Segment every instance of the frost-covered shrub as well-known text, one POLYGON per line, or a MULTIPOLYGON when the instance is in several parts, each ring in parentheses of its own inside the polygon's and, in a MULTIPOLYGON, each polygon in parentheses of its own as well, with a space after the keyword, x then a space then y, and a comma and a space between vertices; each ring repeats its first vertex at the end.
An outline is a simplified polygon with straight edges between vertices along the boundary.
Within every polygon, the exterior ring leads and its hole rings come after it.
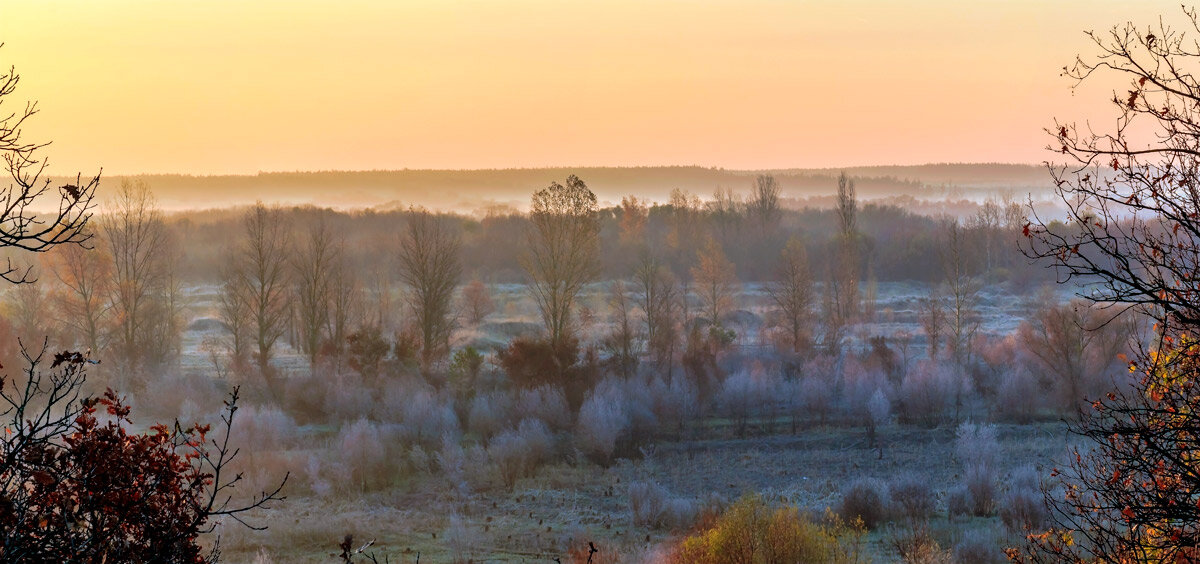
POLYGON ((419 444, 415 444, 409 451, 408 456, 408 465, 415 471, 423 474, 427 474, 431 471, 430 462, 430 458, 424 448, 419 444))
POLYGON ((665 488, 652 481, 637 481, 630 483, 628 491, 629 505, 632 523, 636 527, 648 527, 660 529, 676 530, 686 528, 694 522, 698 513, 698 504, 691 500, 672 496, 665 488))
POLYGON ((960 424, 956 431, 956 453, 964 468, 972 466, 982 466, 990 470, 994 469, 1000 454, 997 428, 990 424, 977 424, 969 420, 960 424))
POLYGON ((653 398, 653 408, 658 421, 664 425, 674 427, 677 433, 682 433, 687 421, 695 417, 699 410, 699 397, 697 388, 688 378, 677 376, 667 381, 660 377, 656 377, 649 382, 648 387, 653 398))
POLYGON ((441 536, 446 547, 450 553, 453 563, 465 563, 469 561, 473 553, 483 543, 483 537, 476 529, 472 527, 459 514, 453 514, 449 519, 449 523, 441 536))
POLYGON ((920 523, 928 520, 935 510, 935 500, 933 492, 928 483, 928 479, 913 475, 909 475, 901 478, 892 483, 889 489, 892 502, 896 513, 904 517, 913 523, 920 523))
POLYGON ((905 375, 900 391, 900 414, 902 421, 932 427, 944 421, 953 405, 961 382, 950 367, 932 362, 923 362, 905 375))
POLYGON ((597 462, 607 464, 612 459, 618 440, 630 428, 630 421, 623 405, 623 397, 612 397, 607 395, 592 393, 587 396, 581 407, 577 424, 576 437, 579 449, 597 462))
POLYGON ((993 534, 979 530, 966 530, 952 552, 957 563, 983 564, 1000 564, 1008 561, 997 538, 993 534))
POLYGON ((999 502, 998 513, 1003 523, 1013 532, 1019 532, 1029 529, 1038 529, 1044 526, 1048 518, 1048 513, 1043 495, 1040 488, 1036 471, 1030 467, 1024 467, 1015 471, 1008 489, 999 502))
POLYGON ((635 442, 652 434, 657 427, 657 420, 654 413, 652 399, 644 384, 634 379, 626 381, 610 377, 600 382, 584 400, 576 426, 576 437, 581 451, 599 463, 606 464, 610 462, 619 441, 624 440, 635 442))
POLYGON ((810 414, 817 417, 820 423, 824 424, 833 410, 834 402, 834 385, 825 377, 817 375, 809 375, 804 378, 800 385, 801 406, 810 414))
POLYGON ((383 436, 378 425, 365 419, 360 419, 352 424, 342 428, 337 438, 338 452, 340 463, 345 469, 345 477, 350 483, 346 485, 352 489, 367 490, 381 485, 389 478, 390 468, 383 436))
POLYGON ((544 423, 535 419, 524 419, 517 429, 505 431, 495 436, 488 444, 487 455, 494 465, 506 487, 512 488, 518 479, 531 475, 539 465, 549 458, 553 447, 553 438, 544 423))
POLYGON ((1004 421, 1021 424, 1028 423, 1034 419, 1041 404, 1038 398, 1045 396, 1035 376, 1023 367, 1019 367, 1007 372, 1001 377, 996 396, 995 407, 998 418, 1004 421))
POLYGON ((403 441, 431 446, 447 434, 456 437, 461 434, 458 417, 453 406, 453 397, 439 395, 429 384, 408 379, 406 385, 393 387, 385 391, 383 408, 387 416, 385 420, 398 422, 401 426, 403 441))
POLYGON ((718 404, 722 413, 734 421, 739 435, 744 435, 747 429, 749 419, 758 410, 776 401, 779 396, 779 387, 777 381, 767 376, 761 371, 739 371, 726 377, 721 386, 718 397, 718 404))
POLYGON ((520 390, 517 395, 515 412, 521 417, 538 419, 545 423, 551 431, 563 431, 569 429, 571 424, 571 411, 564 393, 560 386, 544 385, 538 387, 520 390))
MULTIPOLYGON (((508 393, 498 392, 475 395, 471 401, 468 419, 468 429, 482 440, 486 441, 510 426, 510 421, 514 413, 512 397, 508 393)), ((524 413, 518 409, 515 413, 524 413)))
POLYGON ((843 519, 850 521, 856 519, 861 519, 864 526, 868 528, 873 528, 887 519, 888 496, 885 484, 873 479, 859 479, 852 483, 842 494, 842 498, 838 510, 843 519))
POLYGON ((231 441, 245 452, 254 453, 269 450, 285 449, 294 443, 297 433, 297 424, 290 416, 274 406, 249 406, 238 409, 237 423, 232 429, 231 441))
POLYGON ((964 485, 969 495, 970 511, 974 516, 987 516, 993 513, 996 503, 996 491, 995 476, 991 468, 980 464, 974 464, 967 467, 964 478, 964 485))

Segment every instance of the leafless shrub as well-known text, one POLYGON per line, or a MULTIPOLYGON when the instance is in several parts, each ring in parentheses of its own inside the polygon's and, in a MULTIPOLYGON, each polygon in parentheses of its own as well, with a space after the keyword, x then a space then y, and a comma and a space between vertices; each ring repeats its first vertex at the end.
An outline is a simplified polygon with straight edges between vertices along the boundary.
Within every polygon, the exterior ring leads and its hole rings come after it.
POLYGON ((361 492, 384 484, 388 477, 390 467, 383 437, 377 424, 363 418, 342 429, 337 438, 339 461, 345 468, 345 478, 361 492))
POLYGON ((695 520, 699 511, 698 505, 692 500, 672 496, 664 487, 652 481, 637 481, 630 483, 628 491, 629 505, 633 525, 659 529, 678 530, 689 527, 695 520))
POLYGON ((516 412, 525 418, 533 418, 541 420, 553 431, 561 431, 569 429, 571 424, 571 412, 565 395, 561 387, 550 385, 543 385, 538 387, 522 389, 518 392, 516 400, 516 412))
POLYGON ((1000 547, 1000 543, 994 534, 979 530, 967 530, 955 546, 953 553, 956 561, 965 564, 999 564, 1008 561, 1000 547))
POLYGON ((898 514, 903 516, 913 524, 925 523, 932 515, 935 508, 935 499, 927 479, 914 475, 910 475, 901 478, 892 483, 889 489, 892 502, 898 514))
POLYGON ((699 410, 699 400, 697 387, 688 379, 683 377, 671 378, 669 382, 661 378, 652 379, 649 386, 654 403, 654 412, 658 420, 664 424, 669 424, 676 427, 677 432, 682 433, 687 421, 693 418, 699 410))
POLYGON ((888 496, 885 484, 873 479, 859 479, 854 482, 843 492, 838 511, 842 518, 848 521, 858 518, 862 520, 864 527, 873 528, 887 519, 888 496))
POLYGON ((606 464, 611 461, 619 438, 628 431, 631 425, 630 417, 625 409, 623 395, 596 388, 584 401, 581 407, 577 424, 576 437, 579 449, 594 460, 602 464, 606 464))
POLYGON ((995 405, 998 418, 1005 421, 1021 424, 1028 423, 1034 419, 1041 403, 1038 399, 1044 395, 1036 377, 1023 367, 1017 367, 1004 375, 1001 379, 997 392, 995 405))
POLYGON ((956 396, 957 378, 949 367, 931 362, 923 362, 905 375, 900 391, 900 414, 903 421, 929 427, 933 427, 945 420, 956 396))
POLYGON ((1027 530, 1036 530, 1044 526, 1049 516, 1039 484, 1038 476, 1035 469, 1028 467, 1024 467, 1014 472, 1013 478, 1006 493, 1002 497, 999 502, 998 512, 1002 521, 1009 530, 1015 532, 1021 532, 1027 530))
POLYGON ((476 395, 471 401, 468 419, 468 429, 482 440, 486 441, 510 426, 510 421, 514 413, 526 413, 520 409, 514 410, 512 396, 502 391, 476 395))
POLYGON ((461 564, 469 561, 472 553, 476 550, 482 542, 482 535, 459 515, 455 514, 450 517, 448 526, 441 534, 444 543, 451 555, 452 561, 456 564, 461 564))
POLYGON ((408 456, 408 465, 415 471, 424 474, 428 474, 431 469, 429 456, 423 447, 419 444, 415 444, 410 448, 408 456))
POLYGON ((553 438, 543 422, 535 419, 524 419, 517 429, 505 431, 495 436, 488 444, 487 455, 496 467, 506 487, 512 488, 518 479, 531 475, 541 463, 549 457, 553 447, 553 438))

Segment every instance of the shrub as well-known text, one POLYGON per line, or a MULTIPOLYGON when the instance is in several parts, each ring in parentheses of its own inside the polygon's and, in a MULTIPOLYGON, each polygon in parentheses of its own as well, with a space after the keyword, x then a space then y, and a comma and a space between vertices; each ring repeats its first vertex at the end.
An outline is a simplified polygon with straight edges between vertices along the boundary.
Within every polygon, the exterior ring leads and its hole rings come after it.
POLYGON ((1040 403, 1037 398, 1045 396, 1036 379, 1028 370, 1018 367, 1002 377, 997 393, 996 402, 996 413, 1000 420, 1021 424, 1030 423, 1036 416, 1040 403))
POLYGON ((519 387, 534 387, 555 382, 577 362, 579 350, 578 340, 565 338, 557 347, 549 340, 526 337, 517 337, 510 342, 509 346, 497 353, 499 364, 512 382, 519 387))
POLYGON ((495 436, 487 446, 487 456, 495 466, 506 487, 512 488, 518 479, 532 474, 540 464, 550 456, 553 446, 553 439, 545 425, 540 420, 524 419, 516 430, 505 431, 495 436))
POLYGON ((296 437, 297 424, 290 416, 273 406, 249 406, 239 410, 239 426, 235 429, 233 440, 248 452, 256 453, 262 451, 283 449, 290 445, 296 437))
POLYGON ((719 393, 718 402, 724 414, 735 421, 738 435, 743 437, 747 429, 748 422, 755 408, 761 408, 764 404, 774 401, 778 395, 778 386, 764 375, 758 372, 740 371, 725 378, 719 393))
MULTIPOLYGON (((477 395, 471 400, 468 418, 468 429, 482 440, 487 441, 510 425, 510 421, 514 411, 512 397, 503 391, 477 395)), ((525 413, 518 408, 515 413, 525 413)))
POLYGON ((957 393, 957 376, 947 367, 927 360, 907 373, 901 385, 900 394, 900 414, 903 421, 929 427, 933 427, 944 421, 957 393))
POLYGON ((859 479, 852 483, 843 493, 838 512, 842 518, 851 521, 859 518, 865 527, 873 528, 887 519, 887 507, 888 503, 886 487, 878 481, 873 479, 859 479))
POLYGON ((379 427, 374 423, 365 419, 360 419, 354 423, 343 427, 336 440, 339 447, 340 463, 345 469, 345 477, 350 483, 345 485, 353 486, 361 492, 386 484, 390 468, 387 462, 387 454, 379 427))
POLYGON ((1010 531, 1017 532, 1040 529, 1047 523, 1048 515, 1044 498, 1038 484, 1038 478, 1035 470, 1029 467, 1024 467, 1015 472, 1008 490, 1000 500, 998 511, 1001 520, 1010 531))
POLYGON ((598 463, 605 464, 611 461, 618 439, 630 428, 630 421, 622 406, 623 398, 613 398, 593 393, 586 398, 581 407, 577 424, 576 437, 579 449, 598 463))
POLYGON ((972 504, 970 492, 963 484, 950 489, 947 493, 947 509, 949 516, 953 517, 963 515, 970 515, 972 512, 972 504))
POLYGON ((431 471, 430 463, 430 459, 424 448, 421 445, 417 444, 412 446, 409 452, 408 459, 409 466, 415 471, 423 474, 427 474, 431 471))
POLYGON ((668 382, 661 378, 654 378, 649 385, 653 399, 653 409, 658 420, 664 424, 671 423, 679 434, 683 432, 686 422, 695 416, 699 410, 699 400, 697 387, 686 377, 676 376, 668 382))
POLYGON ((943 549, 929 533, 927 529, 919 529, 914 531, 909 535, 902 536, 894 539, 893 543, 900 557, 900 561, 906 564, 953 564, 952 554, 950 550, 943 549))
POLYGON ((994 425, 986 424, 978 424, 967 421, 960 424, 956 431, 956 453, 964 467, 975 465, 983 466, 990 469, 995 468, 999 453, 999 446, 997 438, 997 429, 994 425))
POLYGON ((892 483, 890 487, 890 495, 897 514, 901 515, 914 524, 926 522, 932 515, 935 508, 935 501, 933 493, 927 479, 916 476, 906 476, 892 483))
POLYGON ((699 512, 697 504, 691 500, 672 496, 666 489, 652 481, 637 481, 630 483, 628 491, 629 505, 632 523, 636 527, 641 526, 659 529, 676 530, 687 528, 694 522, 699 512))
POLYGON ((669 555, 668 562, 683 564, 735 564, 761 562, 831 563, 854 562, 861 560, 856 544, 862 532, 835 523, 826 525, 816 523, 804 517, 793 507, 771 509, 757 496, 747 496, 738 501, 716 520, 712 526, 682 540, 669 555))
POLYGON ((1008 561, 997 540, 993 535, 984 531, 974 530, 967 530, 953 549, 953 553, 956 561, 960 563, 981 564, 1000 564, 1008 561))
POLYGON ((979 464, 973 464, 965 471, 964 482, 965 488, 969 495, 970 513, 976 516, 988 516, 994 512, 996 504, 996 494, 994 473, 989 467, 979 464))
POLYGON ((550 385, 544 385, 533 388, 522 389, 518 391, 516 401, 516 412, 527 418, 534 418, 543 421, 552 431, 564 431, 570 428, 572 414, 565 395, 561 387, 550 385))

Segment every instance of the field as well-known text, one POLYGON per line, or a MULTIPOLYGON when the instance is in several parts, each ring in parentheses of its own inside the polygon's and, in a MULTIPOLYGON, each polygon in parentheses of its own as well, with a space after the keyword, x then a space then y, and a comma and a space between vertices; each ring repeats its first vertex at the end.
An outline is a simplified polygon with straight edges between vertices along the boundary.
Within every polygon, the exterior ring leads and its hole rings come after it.
MULTIPOLYGON (((372 487, 313 487, 318 478, 312 460, 340 456, 337 425, 306 424, 284 432, 286 439, 254 437, 255 423, 246 439, 265 452, 251 452, 247 486, 260 488, 289 471, 288 500, 271 511, 258 512, 251 521, 269 528, 254 532, 229 521, 217 528, 226 561, 330 562, 343 536, 351 533, 359 544, 374 539, 373 552, 398 562, 453 562, 549 562, 594 541, 603 556, 628 561, 650 561, 684 531, 667 523, 633 523, 630 488, 656 485, 669 500, 682 500, 697 513, 715 510, 747 493, 756 493, 775 503, 793 504, 819 515, 838 505, 848 484, 866 478, 886 483, 917 475, 932 487, 937 510, 928 530, 940 546, 950 550, 967 536, 984 538, 995 550, 1019 537, 997 517, 951 516, 948 499, 954 486, 963 481, 964 463, 956 452, 956 424, 948 421, 932 428, 888 422, 878 428, 875 444, 860 424, 843 416, 824 424, 813 417, 753 416, 744 431, 722 413, 714 411, 678 431, 662 431, 603 465, 587 459, 568 434, 558 433, 549 461, 508 488, 483 468, 473 470, 468 448, 459 482, 444 476, 432 450, 425 466, 405 460, 381 463, 386 475, 372 487)), ((1068 438, 1063 424, 1047 413, 1035 424, 998 426, 997 496, 1003 496, 1015 473, 1049 465, 1064 453, 1068 438)), ((916 310, 930 288, 916 283, 880 283, 875 323, 858 325, 851 336, 850 348, 864 347, 864 336, 911 336, 905 363, 915 363, 925 352, 916 310)), ((471 344, 487 350, 537 327, 534 307, 520 285, 494 286, 497 311, 478 327, 464 327, 455 334, 456 347, 471 344)), ((190 288, 192 321, 184 335, 183 372, 211 379, 221 360, 210 349, 223 333, 215 311, 216 287, 190 288)), ((981 290, 978 308, 983 333, 1000 336, 1011 333, 1033 307, 1033 301, 998 285, 981 290)), ((757 338, 768 299, 760 286, 747 286, 739 298, 738 346, 750 352, 764 346, 757 338)), ((905 520, 895 517, 863 537, 864 552, 876 563, 896 560, 895 540, 909 533, 905 520)), ((606 331, 606 284, 593 284, 582 301, 597 312, 590 330, 598 335, 606 331)), ((308 375, 307 361, 284 346, 274 365, 294 378, 308 375)), ((411 452, 389 447, 385 435, 382 455, 406 460, 411 452)), ((483 444, 482 438, 467 432, 463 444, 483 444)), ((208 411, 194 404, 189 413, 208 411)))

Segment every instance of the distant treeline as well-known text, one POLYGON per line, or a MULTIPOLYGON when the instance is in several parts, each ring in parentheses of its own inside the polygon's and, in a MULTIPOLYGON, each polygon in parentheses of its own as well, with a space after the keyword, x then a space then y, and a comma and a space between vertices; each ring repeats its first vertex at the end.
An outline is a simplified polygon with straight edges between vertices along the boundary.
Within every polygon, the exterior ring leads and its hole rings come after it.
MULTIPOLYGON (((826 208, 781 209, 778 224, 766 232, 755 220, 746 203, 729 191, 708 202, 680 191, 674 204, 612 206, 600 208, 600 279, 628 278, 644 253, 653 253, 681 279, 686 281, 706 238, 716 239, 735 266, 738 278, 746 283, 771 279, 782 249, 789 239, 798 238, 806 247, 818 283, 836 254, 832 250, 839 228, 835 210, 826 208), (630 213, 645 213, 644 222, 629 222, 630 213)), ((943 278, 944 239, 950 218, 915 213, 896 204, 862 203, 858 223, 862 235, 861 272, 879 281, 940 282, 943 278)), ((1042 280, 1051 273, 1029 264, 1016 247, 1024 215, 1018 204, 994 202, 974 207, 975 212, 959 222, 963 229, 968 274, 992 282, 1042 280)), ((519 261, 526 244, 527 216, 509 208, 480 216, 448 214, 463 236, 462 258, 466 277, 490 283, 521 283, 526 280, 519 261)), ((184 244, 181 277, 188 282, 216 282, 227 251, 242 233, 242 209, 230 208, 219 210, 180 212, 168 215, 168 224, 184 244)), ((359 272, 377 271, 390 278, 399 238, 413 212, 408 209, 337 211, 326 218, 345 241, 349 259, 359 272)), ((322 207, 296 206, 287 209, 297 230, 315 221, 322 207)), ((972 208, 964 204, 950 207, 956 217, 972 208)))
MULTIPOLYGON (((840 169, 792 169, 773 171, 745 171, 693 166, 665 166, 661 167, 569 167, 528 169, 265 172, 252 175, 201 176, 170 174, 104 177, 98 194, 114 193, 123 180, 141 179, 153 187, 160 205, 167 210, 195 209, 253 204, 255 200, 347 208, 374 207, 405 207, 415 204, 438 210, 453 210, 474 213, 496 206, 526 207, 530 191, 573 173, 585 179, 602 203, 616 204, 625 195, 634 194, 649 201, 666 202, 672 190, 679 189, 707 196, 719 188, 747 194, 757 173, 773 174, 779 183, 784 201, 832 195, 840 169)), ((1021 197, 1031 192, 1038 198, 1051 188, 1045 167, 1013 164, 934 164, 914 166, 852 167, 844 171, 856 178, 860 197, 871 199, 893 196, 933 199, 969 197, 980 201, 986 193, 1005 192, 1021 197)))

